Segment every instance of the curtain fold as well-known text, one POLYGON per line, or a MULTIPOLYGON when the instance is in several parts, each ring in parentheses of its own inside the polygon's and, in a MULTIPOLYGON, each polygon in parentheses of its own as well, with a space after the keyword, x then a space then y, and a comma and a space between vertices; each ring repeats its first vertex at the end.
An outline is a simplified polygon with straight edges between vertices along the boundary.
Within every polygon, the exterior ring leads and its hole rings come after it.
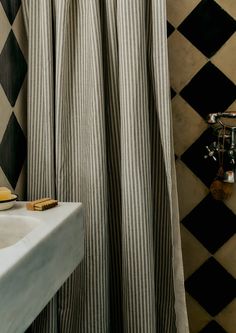
POLYGON ((167 52, 165 1, 145 0, 23 0, 23 7, 29 42, 28 105, 28 199, 50 195, 62 201, 82 201, 85 206, 86 240, 84 260, 32 325, 32 331, 38 333, 104 333, 108 332, 161 333, 188 333, 188 328, 183 283, 183 270, 179 232, 175 174, 173 158, 167 52))

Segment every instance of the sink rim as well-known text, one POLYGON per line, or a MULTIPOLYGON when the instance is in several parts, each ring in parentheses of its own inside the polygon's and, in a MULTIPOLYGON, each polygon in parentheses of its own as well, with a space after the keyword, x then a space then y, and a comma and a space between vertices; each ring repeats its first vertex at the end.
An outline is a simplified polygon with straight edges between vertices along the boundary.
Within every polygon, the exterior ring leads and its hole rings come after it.
MULTIPOLYGON (((8 214, 4 213, 6 214, 0 214, 0 232, 1 230, 1 226, 3 223, 3 227, 2 231, 4 234, 4 229, 8 227, 7 225, 9 224, 9 238, 12 237, 16 236, 16 242, 15 240, 13 244, 10 240, 10 244, 2 247, 1 246, 0 244, 0 251, 2 251, 16 245, 17 243, 21 241, 42 224, 42 222, 39 218, 31 216, 24 215, 10 214, 12 215, 8 214), (24 235, 21 235, 21 231, 20 229, 22 224, 23 234, 24 235), (19 224, 19 229, 16 229, 16 224, 19 224), (12 225, 13 223, 13 229, 11 229, 12 225), (28 226, 28 230, 27 232, 27 228, 28 226), (18 232, 18 237, 17 235, 18 232)), ((5 235, 7 234, 5 231, 5 235)))

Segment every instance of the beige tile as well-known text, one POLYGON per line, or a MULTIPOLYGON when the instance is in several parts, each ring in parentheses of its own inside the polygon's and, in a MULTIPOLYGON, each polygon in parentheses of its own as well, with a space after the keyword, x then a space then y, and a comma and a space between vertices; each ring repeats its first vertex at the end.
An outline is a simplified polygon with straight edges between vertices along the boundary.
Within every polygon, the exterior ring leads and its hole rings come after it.
POLYGON ((168 39, 169 61, 171 86, 173 87, 176 92, 180 92, 185 86, 192 78, 203 66, 207 62, 207 58, 199 51, 181 34, 176 30, 168 39))
POLYGON ((184 101, 180 95, 176 95, 172 102, 173 127, 174 142, 175 152, 177 156, 182 155, 199 137, 207 128, 207 124, 202 118, 195 110, 191 108, 189 104, 184 101))
MULTIPOLYGON (((235 235, 232 237, 225 243, 223 247, 222 247, 216 252, 215 257, 221 264, 230 274, 236 278, 236 235, 235 235)), ((235 315, 236 317, 236 312, 235 315)))
POLYGON ((26 198, 26 162, 25 162, 22 169, 18 179, 16 187, 14 193, 16 193, 19 197, 20 200, 25 200, 26 198))
POLYGON ((5 94, 1 85, 0 86, 0 112, 1 116, 0 127, 0 143, 1 141, 5 131, 11 115, 13 110, 5 94))
POLYGON ((15 114, 18 121, 25 134, 26 134, 27 128, 26 129, 27 121, 27 95, 26 97, 27 89, 27 80, 26 77, 22 86, 16 102, 14 109, 15 114))
POLYGON ((218 314, 216 318, 215 318, 220 325, 228 332, 226 333, 235 333, 236 331, 236 300, 234 300, 221 312, 218 314))
POLYGON ((170 23, 176 27, 178 27, 182 22, 194 8, 198 5, 201 0, 167 0, 167 16, 170 23))
POLYGON ((22 8, 21 6, 14 21, 13 27, 12 28, 13 30, 19 45, 26 59, 27 59, 27 45, 28 45, 24 22, 22 10, 22 8))
POLYGON ((188 293, 186 293, 186 297, 187 307, 189 322, 190 329, 190 333, 199 333, 201 329, 207 325, 211 320, 212 319, 210 315, 201 307, 199 303, 194 300, 188 293))
POLYGON ((236 19, 236 1, 234 0, 215 0, 217 3, 235 19, 236 19))
POLYGON ((179 206, 180 216, 181 220, 195 207, 201 202, 208 193, 208 189, 191 171, 184 163, 179 160, 176 162, 177 182, 179 202, 179 206))
POLYGON ((0 4, 0 52, 1 52, 5 44, 7 38, 11 29, 11 26, 8 20, 1 3, 0 4))
POLYGON ((1 167, 0 168, 0 182, 1 186, 4 186, 10 189, 11 189, 11 190, 14 194, 14 191, 12 187, 11 186, 11 185, 8 180, 3 171, 1 167))
POLYGON ((228 78, 236 84, 236 67, 235 63, 236 47, 236 33, 234 33, 234 34, 223 46, 216 54, 211 60, 228 78))
POLYGON ((227 110, 230 111, 236 111, 236 99, 229 107, 227 110))
POLYGON ((229 209, 231 209, 236 215, 236 184, 234 184, 233 187, 233 192, 230 198, 229 199, 224 201, 224 202, 229 209))
POLYGON ((210 254, 192 234, 181 224, 181 233, 182 247, 183 255, 184 271, 185 279, 187 278, 195 272, 210 256, 210 254))

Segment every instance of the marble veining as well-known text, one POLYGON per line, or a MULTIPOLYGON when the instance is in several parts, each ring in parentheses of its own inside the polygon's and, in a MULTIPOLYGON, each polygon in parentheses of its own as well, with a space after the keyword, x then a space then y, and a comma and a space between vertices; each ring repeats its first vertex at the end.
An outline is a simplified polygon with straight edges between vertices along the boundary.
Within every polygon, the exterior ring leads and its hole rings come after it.
POLYGON ((84 240, 83 209, 81 203, 59 203, 58 207, 42 212, 33 212, 25 210, 25 202, 20 202, 12 209, 6 212, 0 212, 0 231, 3 230, 8 241, 0 240, 0 284, 0 313, 1 333, 23 333, 31 323, 83 259, 84 253, 84 240), (7 233, 7 223, 9 223, 9 229, 7 233), (18 223, 17 229, 13 227, 18 223))

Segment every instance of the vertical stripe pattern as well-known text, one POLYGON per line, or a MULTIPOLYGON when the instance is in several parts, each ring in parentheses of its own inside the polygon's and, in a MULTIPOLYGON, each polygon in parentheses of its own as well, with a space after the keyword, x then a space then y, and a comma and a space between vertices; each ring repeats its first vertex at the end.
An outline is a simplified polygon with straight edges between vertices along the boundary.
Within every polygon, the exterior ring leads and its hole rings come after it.
POLYGON ((82 201, 85 206, 86 235, 84 260, 32 325, 32 332, 37 333, 127 333, 188 333, 188 328, 184 296, 181 254, 178 221, 178 211, 173 160, 166 37, 166 23, 165 0, 40 0, 22 0, 29 43, 28 121, 28 199, 52 194, 62 201, 82 201))

